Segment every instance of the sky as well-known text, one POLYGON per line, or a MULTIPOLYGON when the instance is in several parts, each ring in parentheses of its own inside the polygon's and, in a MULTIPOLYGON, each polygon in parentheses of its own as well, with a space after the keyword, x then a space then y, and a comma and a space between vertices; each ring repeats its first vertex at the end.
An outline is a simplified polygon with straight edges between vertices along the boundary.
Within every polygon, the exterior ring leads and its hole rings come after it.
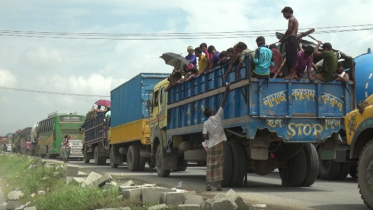
MULTIPOLYGON (((275 35, 276 29, 283 33, 287 26, 287 20, 282 17, 281 10, 286 6, 291 6, 298 21, 301 29, 319 28, 326 27, 371 24, 370 10, 373 6, 373 0, 347 0, 342 2, 335 0, 292 1, 287 0, 271 1, 239 0, 235 1, 213 0, 196 1, 164 0, 153 1, 133 0, 66 0, 62 1, 32 0, 2 0, 0 4, 0 30, 51 32, 89 33, 190 33, 202 35, 207 32, 219 32, 265 30, 273 31, 273 35, 265 36, 267 44, 277 42, 275 35)), ((173 52, 184 55, 188 46, 196 47, 203 42, 215 46, 218 51, 225 50, 241 40, 251 49, 255 49, 255 37, 244 37, 212 39, 156 40, 104 40, 40 38, 5 36, 0 33, 0 86, 5 87, 44 91, 105 96, 111 96, 109 91, 142 72, 168 73, 172 71, 172 67, 164 64, 163 60, 159 58, 164 52, 173 52)), ((14 91, 0 89, 0 103, 2 107, 0 111, 0 136, 31 126, 35 123, 46 118, 48 114, 57 111, 62 113, 75 112, 85 115, 96 100, 110 98, 53 95, 14 91)), ((359 31, 319 34, 313 36, 324 42, 329 42, 336 48, 354 57, 366 52, 368 47, 372 47, 373 35, 368 31, 359 31)))

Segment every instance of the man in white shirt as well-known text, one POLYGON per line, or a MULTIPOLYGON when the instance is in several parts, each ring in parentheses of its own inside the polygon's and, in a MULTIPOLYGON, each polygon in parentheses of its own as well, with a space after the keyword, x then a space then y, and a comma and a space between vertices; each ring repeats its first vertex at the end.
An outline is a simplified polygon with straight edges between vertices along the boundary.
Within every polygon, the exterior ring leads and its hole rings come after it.
POLYGON ((206 141, 202 143, 207 151, 207 160, 206 179, 207 185, 206 190, 211 191, 210 182, 217 182, 217 191, 222 191, 221 185, 223 178, 223 168, 224 164, 223 151, 223 142, 227 140, 222 123, 222 119, 224 116, 224 112, 223 108, 225 104, 228 91, 229 91, 229 85, 227 85, 225 92, 222 99, 220 108, 216 114, 211 108, 207 108, 204 112, 204 115, 209 119, 204 122, 202 135, 205 140, 206 141))

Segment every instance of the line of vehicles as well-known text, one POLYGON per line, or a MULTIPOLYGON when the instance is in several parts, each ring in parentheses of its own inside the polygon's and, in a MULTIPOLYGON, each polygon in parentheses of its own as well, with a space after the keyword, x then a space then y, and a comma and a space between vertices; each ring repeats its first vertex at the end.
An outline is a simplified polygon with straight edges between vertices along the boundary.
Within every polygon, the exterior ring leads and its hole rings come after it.
POLYGON ((111 168, 116 168, 126 161, 129 171, 142 171, 147 166, 156 169, 158 176, 169 177, 171 172, 187 170, 188 162, 206 163, 206 152, 202 146, 202 126, 205 119, 203 112, 208 107, 218 110, 225 82, 229 82, 231 87, 225 108, 223 123, 228 141, 224 146, 224 186, 241 187, 248 170, 263 176, 270 173, 275 169, 279 169, 282 185, 292 187, 311 186, 318 177, 325 179, 344 179, 348 173, 358 178, 361 195, 368 207, 373 208, 373 143, 372 139, 373 127, 373 97, 364 97, 371 92, 369 86, 373 71, 373 56, 370 52, 354 59, 341 53, 346 70, 352 80, 346 84, 334 80, 328 83, 277 79, 262 80, 250 77, 252 68, 247 57, 242 68, 238 70, 242 79, 236 79, 234 71, 224 79, 227 66, 218 67, 206 73, 166 91, 169 84, 167 74, 153 73, 141 73, 111 91, 111 119, 105 117, 106 112, 89 111, 86 116, 71 114, 53 114, 33 127, 14 134, 12 138, 15 152, 22 152, 25 136, 29 135, 33 146, 30 154, 54 158, 58 156, 59 148, 65 134, 69 134, 74 139, 83 139, 82 152, 85 164, 93 160, 96 165, 104 165, 109 158, 111 168), (363 103, 358 101, 366 99, 363 103))

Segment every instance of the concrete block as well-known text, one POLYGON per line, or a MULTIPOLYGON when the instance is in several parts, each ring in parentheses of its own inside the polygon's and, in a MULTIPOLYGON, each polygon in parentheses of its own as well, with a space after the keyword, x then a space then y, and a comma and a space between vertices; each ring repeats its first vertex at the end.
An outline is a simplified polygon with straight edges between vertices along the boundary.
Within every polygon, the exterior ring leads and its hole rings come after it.
POLYGON ((110 176, 112 175, 106 174, 103 175, 103 176, 98 179, 98 183, 97 186, 100 187, 104 186, 106 184, 104 183, 110 182, 114 179, 110 176))
POLYGON ((16 201, 8 201, 6 206, 6 210, 15 210, 19 205, 20 207, 20 203, 16 201))
POLYGON ((79 167, 75 166, 68 165, 66 171, 66 176, 75 177, 77 176, 79 171, 79 167))
POLYGON ((196 191, 185 191, 183 192, 185 196, 190 195, 196 195, 196 191))
POLYGON ((78 172, 77 176, 80 177, 87 177, 88 175, 89 174, 79 171, 78 172))
POLYGON ((82 184, 82 187, 93 187, 98 186, 98 181, 100 177, 101 179, 102 175, 95 172, 91 172, 88 176, 84 181, 82 184))
POLYGON ((158 204, 160 205, 156 205, 148 208, 148 210, 163 210, 168 208, 168 206, 164 204, 158 204))
POLYGON ((237 205, 238 209, 239 210, 245 210, 249 209, 249 205, 246 204, 243 200, 241 196, 237 194, 234 190, 230 189, 232 190, 230 190, 226 193, 226 197, 232 202, 233 202, 237 205))
POLYGON ((122 194, 123 199, 130 199, 132 200, 137 199, 141 200, 142 196, 142 190, 141 188, 138 188, 134 189, 128 189, 123 191, 122 194))
POLYGON ((17 191, 11 191, 10 194, 9 192, 7 196, 9 201, 14 201, 18 200, 25 195, 20 191, 16 190, 17 191))
POLYGON ((142 188, 142 202, 143 204, 150 203, 159 203, 161 199, 163 193, 168 192, 175 192, 175 190, 171 190, 164 188, 158 187, 156 188, 142 188))
POLYGON ((105 183, 105 186, 104 184, 103 189, 108 189, 113 187, 117 187, 117 183, 113 181, 105 183))
POLYGON ((73 181, 78 183, 82 183, 86 180, 83 178, 77 177, 73 177, 73 181))
POLYGON ((206 207, 205 206, 205 202, 202 196, 196 195, 186 195, 186 199, 184 203, 185 204, 197 204, 202 208, 206 207))
POLYGON ((211 210, 237 210, 237 209, 233 204, 231 201, 226 198, 225 199, 217 200, 215 200, 215 201, 211 199, 212 200, 206 200, 206 209, 211 210))
POLYGON ((169 206, 177 206, 181 204, 184 204, 185 198, 185 197, 184 193, 180 192, 167 192, 162 194, 161 203, 163 203, 169 206))
POLYGON ((121 193, 125 190, 139 188, 136 186, 119 186, 119 188, 118 188, 120 193, 121 193))
POLYGON ((178 206, 178 210, 201 210, 201 207, 197 204, 181 204, 178 206))
POLYGON ((156 187, 156 184, 143 184, 145 185, 141 185, 141 187, 145 188, 150 187, 156 187))
POLYGON ((27 207, 23 209, 25 210, 36 210, 38 209, 34 206, 30 207, 27 207))

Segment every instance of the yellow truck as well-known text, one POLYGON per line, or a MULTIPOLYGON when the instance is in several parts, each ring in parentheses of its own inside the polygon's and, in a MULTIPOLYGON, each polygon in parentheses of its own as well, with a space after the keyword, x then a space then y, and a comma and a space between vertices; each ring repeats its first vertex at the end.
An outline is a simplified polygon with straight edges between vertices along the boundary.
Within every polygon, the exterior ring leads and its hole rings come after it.
POLYGON ((133 171, 143 171, 147 161, 150 167, 154 167, 154 164, 150 161, 151 147, 149 124, 148 103, 155 85, 166 78, 169 74, 155 73, 141 73, 111 91, 111 113, 110 117, 105 117, 106 112, 97 112, 94 110, 90 113, 82 127, 84 131, 83 153, 85 162, 89 163, 90 159, 94 159, 94 162, 98 165, 104 165, 109 158, 110 160, 110 167, 115 168, 127 161, 128 170, 133 171))
POLYGON ((358 104, 358 109, 352 111, 346 115, 345 120, 347 143, 350 146, 349 155, 350 160, 357 161, 356 173, 358 180, 358 185, 361 196, 367 206, 371 209, 373 209, 373 94, 366 99, 358 104))

